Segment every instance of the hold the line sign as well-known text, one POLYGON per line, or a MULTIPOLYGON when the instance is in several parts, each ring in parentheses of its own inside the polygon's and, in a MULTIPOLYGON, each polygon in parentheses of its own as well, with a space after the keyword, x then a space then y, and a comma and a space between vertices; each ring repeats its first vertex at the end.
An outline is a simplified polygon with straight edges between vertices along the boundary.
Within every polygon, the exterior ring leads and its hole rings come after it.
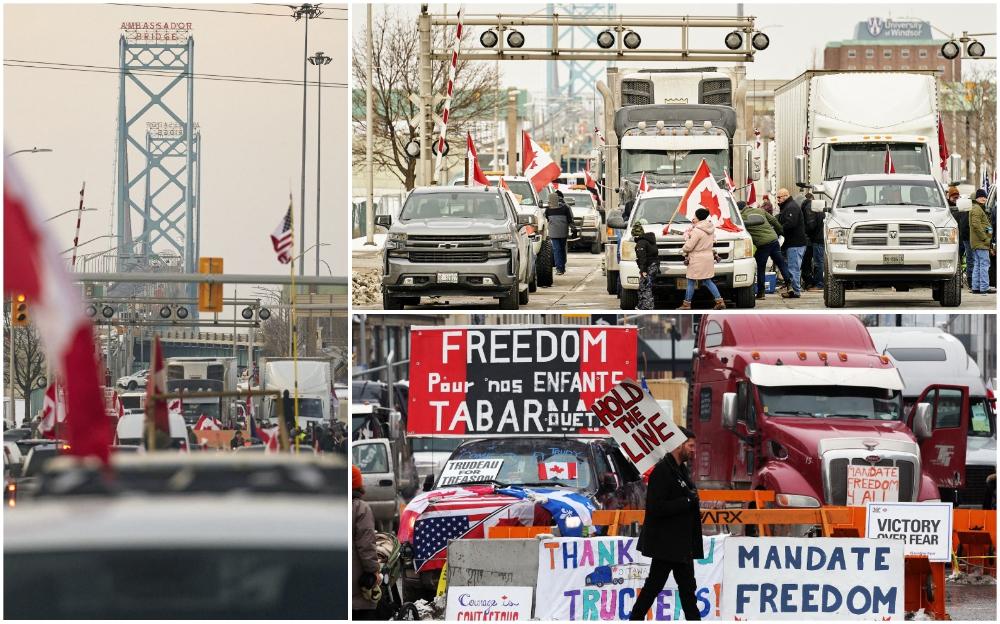
POLYGON ((650 395, 634 380, 628 379, 614 386, 608 393, 594 401, 592 408, 593 412, 619 445, 623 454, 643 473, 650 469, 664 456, 682 444, 687 438, 654 398, 650 395))

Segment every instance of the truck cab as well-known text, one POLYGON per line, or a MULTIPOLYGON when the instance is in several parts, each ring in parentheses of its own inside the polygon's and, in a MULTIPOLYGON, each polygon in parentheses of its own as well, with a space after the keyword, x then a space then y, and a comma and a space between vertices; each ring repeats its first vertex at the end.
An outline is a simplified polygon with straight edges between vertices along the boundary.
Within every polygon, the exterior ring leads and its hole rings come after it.
POLYGON ((859 503, 868 493, 848 490, 850 466, 889 468, 895 475, 895 500, 902 502, 940 500, 932 453, 937 446, 952 443, 954 430, 942 428, 959 402, 967 401, 967 390, 939 384, 930 386, 908 415, 903 404, 903 381, 888 357, 878 352, 861 320, 851 316, 787 316, 705 315, 699 325, 692 376, 689 422, 699 441, 693 468, 702 487, 774 490, 779 507, 813 507, 859 503))
MULTIPOLYGON (((166 388, 168 392, 223 392, 236 390, 238 373, 235 357, 173 357, 166 360, 166 388)), ((236 398, 214 397, 212 398, 182 398, 182 406, 184 421, 189 425, 194 425, 202 415, 212 419, 218 419, 226 428, 234 426, 236 398)))

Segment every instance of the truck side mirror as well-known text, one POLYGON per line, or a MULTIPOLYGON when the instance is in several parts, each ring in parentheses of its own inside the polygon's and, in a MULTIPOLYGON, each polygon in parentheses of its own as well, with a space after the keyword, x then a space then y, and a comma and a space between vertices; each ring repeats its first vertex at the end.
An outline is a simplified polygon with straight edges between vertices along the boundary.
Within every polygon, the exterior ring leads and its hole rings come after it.
POLYGON ((794 157, 794 174, 796 185, 801 187, 807 185, 806 158, 804 155, 799 155, 794 157))
POLYGON ((948 167, 949 185, 956 185, 965 181, 965 177, 961 174, 962 170, 962 157, 958 154, 951 154, 948 159, 948 167))
POLYGON ((755 158, 753 149, 748 149, 747 154, 746 169, 752 181, 759 181, 761 176, 760 158, 755 158))
POLYGON ((913 431, 918 440, 923 440, 929 438, 932 432, 931 427, 931 404, 923 402, 916 405, 915 415, 913 425, 913 431))
POLYGON ((737 416, 736 410, 737 394, 733 392, 723 393, 722 402, 722 423, 725 428, 730 429, 735 427, 737 416))
POLYGON ((967 197, 960 197, 956 202, 956 207, 959 212, 970 212, 972 205, 972 200, 967 197))
POLYGON ((375 225, 383 227, 388 229, 391 225, 391 220, 392 220, 390 215, 375 215, 375 225))
POLYGON ((537 220, 536 215, 528 213, 518 213, 517 218, 517 226, 524 226, 528 225, 535 226, 537 225, 537 220))
POLYGON ((813 199, 810 204, 811 212, 818 213, 822 213, 827 211, 828 207, 825 200, 813 199))
POLYGON ((743 219, 745 225, 750 226, 754 226, 763 225, 766 220, 762 215, 756 214, 751 214, 743 219))
POLYGON ((425 479, 423 485, 423 491, 428 492, 433 489, 434 481, 434 474, 428 474, 425 479))
POLYGON ((608 218, 607 223, 608 227, 616 229, 625 229, 627 226, 626 222, 623 219, 620 212, 617 214, 613 214, 608 218))

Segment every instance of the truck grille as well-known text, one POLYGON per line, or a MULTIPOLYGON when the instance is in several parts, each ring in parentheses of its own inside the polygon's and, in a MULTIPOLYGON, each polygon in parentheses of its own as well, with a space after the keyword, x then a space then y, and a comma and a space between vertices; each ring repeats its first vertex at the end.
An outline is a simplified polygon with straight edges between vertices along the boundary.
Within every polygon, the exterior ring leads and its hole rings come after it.
POLYGON ((432 242, 436 243, 447 242, 463 242, 474 241, 478 242, 483 241, 490 242, 490 235, 451 235, 447 236, 425 235, 410 235, 406 240, 417 242, 432 242))
POLYGON ((621 91, 622 95, 622 106, 654 104, 652 80, 636 79, 627 79, 622 81, 621 91))
POLYGON ((700 85, 700 103, 706 104, 732 106, 732 86, 731 81, 727 78, 722 79, 713 79, 703 80, 700 85))
MULTIPOLYGON (((829 490, 831 498, 827 503, 833 505, 845 505, 847 500, 847 470, 848 462, 852 465, 871 466, 869 462, 862 458, 836 458, 829 461, 829 473, 825 475, 829 482, 829 490)), ((882 458, 875 466, 895 466, 899 468, 899 502, 915 502, 914 483, 914 475, 915 467, 913 462, 903 459, 882 458)))
POLYGON ((986 488, 986 478, 997 470, 995 466, 985 466, 976 465, 972 466, 966 466, 965 472, 966 476, 965 483, 965 487, 958 492, 959 500, 959 505, 981 505, 984 499, 986 488))
POLYGON ((935 230, 933 226, 923 223, 863 223, 855 226, 852 231, 849 246, 856 248, 883 247, 891 247, 922 248, 935 247, 937 243, 935 230))
POLYGON ((416 263, 483 263, 487 261, 488 256, 487 252, 467 251, 461 251, 457 250, 451 251, 433 251, 409 251, 409 261, 416 263))

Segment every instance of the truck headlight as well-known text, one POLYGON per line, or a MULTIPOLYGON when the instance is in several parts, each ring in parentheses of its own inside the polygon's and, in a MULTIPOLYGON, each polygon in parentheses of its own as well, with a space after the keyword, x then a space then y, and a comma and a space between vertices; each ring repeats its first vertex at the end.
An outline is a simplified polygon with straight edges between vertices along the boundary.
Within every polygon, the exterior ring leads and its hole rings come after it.
POLYGON ((937 228, 938 240, 938 244, 956 244, 958 241, 958 237, 957 228, 951 227, 947 227, 945 228, 937 228))
POLYGON ((492 243, 494 249, 501 249, 505 247, 508 243, 512 242, 513 238, 512 234, 508 232, 509 233, 491 234, 490 236, 492 243))
POLYGON ((827 244, 834 245, 846 245, 848 240, 848 235, 849 231, 847 228, 831 227, 826 232, 827 244))
POLYGON ((391 249, 397 249, 402 248, 405 246, 407 239, 407 234, 398 232, 390 232, 387 237, 386 242, 386 248, 391 249))
POLYGON ((734 241, 733 254, 733 259, 742 259, 752 257, 752 244, 750 240, 742 239, 734 241))
POLYGON ((635 261, 635 241, 625 241, 621 243, 621 261, 635 261))

